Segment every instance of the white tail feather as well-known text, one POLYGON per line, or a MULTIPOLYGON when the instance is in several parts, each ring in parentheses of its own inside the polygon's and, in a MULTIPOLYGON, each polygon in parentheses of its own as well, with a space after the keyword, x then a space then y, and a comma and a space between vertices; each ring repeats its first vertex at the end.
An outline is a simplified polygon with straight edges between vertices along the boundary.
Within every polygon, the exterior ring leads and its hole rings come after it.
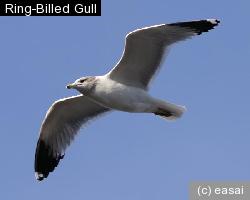
POLYGON ((181 117, 186 110, 185 106, 176 105, 168 102, 165 102, 161 100, 157 100, 157 110, 153 113, 156 115, 158 115, 163 118, 169 120, 174 120, 181 117))

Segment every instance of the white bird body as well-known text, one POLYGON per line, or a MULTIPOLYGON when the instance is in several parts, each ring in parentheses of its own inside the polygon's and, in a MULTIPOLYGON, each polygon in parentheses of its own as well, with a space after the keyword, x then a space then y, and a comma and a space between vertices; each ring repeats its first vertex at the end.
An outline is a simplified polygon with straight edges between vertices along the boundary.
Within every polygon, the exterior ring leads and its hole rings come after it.
POLYGON ((129 86, 126 85, 115 81, 111 79, 110 79, 108 75, 103 75, 105 76, 97 76, 96 78, 98 83, 95 88, 94 91, 89 94, 89 96, 92 100, 97 102, 97 103, 109 108, 127 112, 152 112, 156 111, 156 107, 155 104, 156 102, 154 98, 149 95, 146 91, 140 88, 129 86))
POLYGON ((160 68, 165 52, 175 43, 209 31, 219 24, 219 20, 213 19, 202 20, 158 25, 135 30, 127 35, 124 51, 122 57, 113 69, 104 76, 87 77, 83 77, 75 81, 74 83, 67 86, 68 90, 72 88, 77 90, 82 94, 80 95, 58 100, 52 104, 47 113, 41 127, 35 155, 35 166, 36 178, 41 181, 49 175, 54 169, 62 158, 67 147, 82 126, 91 119, 109 111, 116 110, 134 113, 152 113, 168 120, 180 118, 185 110, 185 107, 177 105, 152 97, 148 92, 148 87, 151 80, 156 71, 160 68))

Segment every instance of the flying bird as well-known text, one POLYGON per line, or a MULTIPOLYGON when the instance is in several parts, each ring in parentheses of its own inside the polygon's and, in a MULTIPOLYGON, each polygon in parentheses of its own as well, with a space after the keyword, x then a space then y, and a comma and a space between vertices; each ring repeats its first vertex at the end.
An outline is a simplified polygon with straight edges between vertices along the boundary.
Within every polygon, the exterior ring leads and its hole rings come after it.
POLYGON ((148 92, 150 82, 153 76, 160 67, 164 56, 171 45, 175 43, 209 31, 219 24, 220 21, 216 19, 207 19, 197 21, 181 22, 151 26, 136 30, 127 34, 126 38, 124 51, 121 58, 114 68, 105 75, 99 76, 84 77, 77 79, 74 83, 67 85, 67 89, 74 89, 78 91, 80 95, 58 100, 50 107, 41 126, 35 154, 35 173, 36 179, 40 181, 48 177, 49 173, 53 171, 63 157, 65 151, 79 130, 85 123, 94 118, 105 113, 116 110, 134 113, 152 113, 168 120, 172 120, 181 117, 186 107, 178 105, 152 97, 148 92))

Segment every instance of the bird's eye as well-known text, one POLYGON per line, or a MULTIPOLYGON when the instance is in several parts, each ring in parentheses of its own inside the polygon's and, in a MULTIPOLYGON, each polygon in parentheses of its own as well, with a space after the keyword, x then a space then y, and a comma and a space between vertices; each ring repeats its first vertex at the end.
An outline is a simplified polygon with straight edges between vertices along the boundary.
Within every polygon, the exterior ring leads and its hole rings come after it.
POLYGON ((82 79, 78 82, 82 83, 86 80, 84 79, 82 79))

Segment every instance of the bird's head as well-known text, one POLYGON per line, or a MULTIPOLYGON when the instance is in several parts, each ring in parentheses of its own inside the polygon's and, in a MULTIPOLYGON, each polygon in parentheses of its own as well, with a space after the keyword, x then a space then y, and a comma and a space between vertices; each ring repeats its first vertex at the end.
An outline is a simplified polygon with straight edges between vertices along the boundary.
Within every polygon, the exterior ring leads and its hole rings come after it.
POLYGON ((88 76, 89 77, 83 77, 78 79, 73 83, 67 85, 66 88, 69 89, 75 89, 79 91, 81 93, 85 95, 89 94, 94 88, 96 84, 96 77, 92 77, 88 76))

